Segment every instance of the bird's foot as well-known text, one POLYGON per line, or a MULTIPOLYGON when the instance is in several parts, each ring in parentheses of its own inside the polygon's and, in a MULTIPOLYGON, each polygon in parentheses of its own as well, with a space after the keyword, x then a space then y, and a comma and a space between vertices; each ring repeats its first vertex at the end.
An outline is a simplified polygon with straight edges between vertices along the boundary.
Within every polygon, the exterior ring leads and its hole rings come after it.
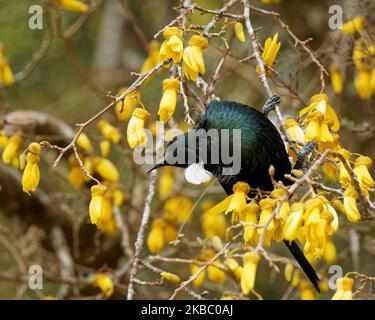
POLYGON ((280 102, 280 97, 278 95, 274 95, 269 98, 268 99, 263 107, 263 113, 266 117, 268 115, 270 111, 274 110, 277 104, 278 105, 280 102))
POLYGON ((317 149, 318 144, 317 143, 316 141, 311 141, 307 143, 297 155, 297 160, 295 164, 294 169, 301 169, 304 163, 306 158, 313 150, 317 149))

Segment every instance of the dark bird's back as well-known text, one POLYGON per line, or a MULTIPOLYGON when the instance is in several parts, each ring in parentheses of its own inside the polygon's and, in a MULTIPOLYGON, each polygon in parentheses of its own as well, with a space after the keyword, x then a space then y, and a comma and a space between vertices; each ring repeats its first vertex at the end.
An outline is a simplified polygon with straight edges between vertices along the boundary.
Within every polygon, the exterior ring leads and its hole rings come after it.
MULTIPOLYGON (((232 193, 232 186, 239 181, 243 181, 247 183, 254 189, 258 188, 265 191, 271 191, 273 187, 269 174, 269 168, 272 164, 275 168, 274 180, 287 182, 283 175, 291 172, 291 165, 282 140, 278 131, 269 119, 257 110, 245 105, 233 102, 226 102, 212 101, 209 105, 202 119, 198 122, 198 127, 206 130, 215 129, 241 129, 241 141, 233 141, 234 144, 241 143, 241 171, 236 175, 228 177, 220 176, 219 179, 224 188, 227 193, 232 193)), ((208 165, 208 171, 217 172, 208 165)))

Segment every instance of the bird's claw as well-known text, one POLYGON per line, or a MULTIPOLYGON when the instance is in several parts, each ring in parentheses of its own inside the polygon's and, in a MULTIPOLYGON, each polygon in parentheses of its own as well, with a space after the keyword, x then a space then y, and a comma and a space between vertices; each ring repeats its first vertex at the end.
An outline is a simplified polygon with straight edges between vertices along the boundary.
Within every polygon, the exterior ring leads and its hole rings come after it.
POLYGON ((307 156, 315 149, 319 146, 318 145, 316 141, 311 141, 307 143, 297 155, 297 160, 295 164, 294 169, 298 169, 302 168, 303 165, 306 157, 307 156))
POLYGON ((270 111, 274 110, 277 104, 278 105, 280 102, 280 98, 277 94, 273 95, 269 98, 268 99, 265 104, 263 108, 263 113, 266 117, 268 115, 270 111))

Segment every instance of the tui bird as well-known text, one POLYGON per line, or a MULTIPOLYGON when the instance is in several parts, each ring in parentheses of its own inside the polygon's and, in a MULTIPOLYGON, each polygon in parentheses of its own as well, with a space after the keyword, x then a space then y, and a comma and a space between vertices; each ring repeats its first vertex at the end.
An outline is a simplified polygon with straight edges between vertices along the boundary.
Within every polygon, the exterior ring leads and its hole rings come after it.
MULTIPOLYGON (((205 112, 197 120, 194 128, 170 141, 164 153, 163 159, 152 167, 149 172, 157 168, 170 165, 170 159, 176 157, 178 152, 184 149, 185 153, 185 160, 171 165, 185 168, 201 163, 200 150, 204 145, 207 154, 202 165, 203 171, 208 172, 217 177, 222 187, 228 195, 233 193, 232 186, 239 181, 247 182, 253 190, 258 188, 264 191, 272 191, 274 187, 268 170, 272 164, 275 169, 273 177, 276 181, 281 181, 286 185, 291 183, 283 175, 291 173, 291 164, 283 141, 277 129, 267 117, 268 112, 272 110, 281 98, 277 96, 271 96, 263 107, 263 113, 249 106, 240 103, 214 100, 210 102, 205 112), (191 133, 201 129, 207 132, 211 129, 217 129, 220 133, 222 129, 227 129, 231 132, 235 129, 241 129, 241 139, 235 139, 232 134, 230 141, 231 151, 235 150, 234 146, 240 144, 240 151, 241 163, 239 172, 231 175, 223 175, 223 169, 228 165, 220 161, 214 163, 210 162, 210 152, 215 149, 221 152, 222 144, 221 136, 214 138, 206 135, 203 142, 198 138, 195 150, 192 150, 187 142, 191 133), (188 158, 191 153, 195 156, 188 158)), ((319 278, 295 241, 284 241, 288 248, 316 289, 319 293, 319 278)), ((301 155, 299 155, 299 163, 301 162, 301 155)))

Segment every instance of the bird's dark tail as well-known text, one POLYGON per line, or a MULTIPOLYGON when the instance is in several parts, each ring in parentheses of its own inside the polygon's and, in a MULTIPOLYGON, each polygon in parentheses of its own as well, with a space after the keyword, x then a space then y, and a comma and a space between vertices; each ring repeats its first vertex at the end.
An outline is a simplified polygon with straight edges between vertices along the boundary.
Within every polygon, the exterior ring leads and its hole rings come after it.
POLYGON ((306 258, 304 254, 295 241, 291 241, 291 242, 284 240, 284 242, 292 254, 299 264, 302 269, 313 285, 319 294, 320 292, 319 281, 320 281, 318 276, 313 268, 309 262, 306 258))

